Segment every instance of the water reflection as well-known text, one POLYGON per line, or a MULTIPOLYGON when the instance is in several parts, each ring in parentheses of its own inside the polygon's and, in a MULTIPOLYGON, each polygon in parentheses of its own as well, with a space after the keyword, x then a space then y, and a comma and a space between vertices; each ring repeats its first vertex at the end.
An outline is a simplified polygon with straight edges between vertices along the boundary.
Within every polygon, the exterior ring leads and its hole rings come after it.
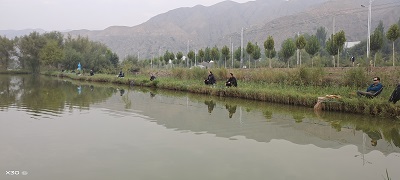
POLYGON ((232 118, 233 114, 237 113, 236 112, 237 105, 225 104, 226 109, 227 109, 229 113, 228 117, 229 115, 229 118, 232 118))
MULTIPOLYGON (((350 167, 354 172, 350 179, 375 179, 365 175, 359 178, 360 174, 384 173, 384 168, 392 168, 389 172, 393 178, 400 176, 393 168, 398 168, 400 156, 400 124, 398 120, 350 114, 327 112, 314 113, 312 109, 230 98, 218 97, 119 85, 90 83, 43 77, 15 76, 0 76, 0 123, 8 126, 18 122, 27 127, 23 130, 39 137, 34 140, 40 144, 39 149, 32 157, 46 156, 45 152, 40 153, 42 148, 55 150, 51 157, 63 158, 67 162, 65 166, 72 167, 83 159, 82 166, 88 167, 88 172, 99 165, 111 164, 110 166, 122 168, 124 172, 132 172, 132 169, 141 169, 134 174, 142 175, 140 179, 155 179, 142 172, 154 172, 164 168, 166 172, 181 173, 182 169, 199 163, 202 167, 229 166, 236 172, 251 172, 258 171, 237 177, 232 173, 229 179, 263 179, 270 176, 262 173, 268 171, 274 179, 282 179, 282 175, 290 179, 306 179, 307 169, 313 168, 318 177, 312 177, 307 179, 328 179, 323 172, 345 167, 341 172, 346 172, 350 167), (52 117, 52 122, 35 121, 31 123, 25 119, 14 119, 24 113, 29 114, 30 118, 41 120, 52 117), (176 169, 170 162, 181 167, 176 169), (264 175, 253 178, 257 173, 264 175), (80 86, 80 94, 76 89, 80 86), (42 135, 39 130, 46 131, 42 135), (69 161, 72 156, 75 160, 69 161)), ((6 143, 6 152, 0 150, 0 161, 14 159, 31 151, 20 153, 25 149, 29 149, 33 146, 22 143, 21 148, 12 143, 6 143), (3 154, 17 154, 9 159, 3 154)), ((7 138, 19 128, 8 130, 1 125, 2 141, 9 142, 7 138)), ((219 175, 228 173, 222 170, 205 179, 225 179, 219 175)), ((30 135, 20 135, 18 130, 14 138, 21 142, 20 136, 30 140, 30 135)), ((338 179, 346 179, 347 175, 330 174, 338 179)), ((183 169, 195 174, 200 168, 183 169)), ((100 176, 93 175, 91 179, 105 179, 100 176)), ((130 175, 115 179, 129 179, 130 175)), ((189 176, 183 179, 197 179, 189 176)), ((48 164, 55 164, 48 159, 48 164)))
POLYGON ((212 100, 205 100, 204 103, 205 104, 208 106, 208 113, 210 113, 211 114, 213 110, 216 105, 216 103, 212 100))
MULTIPOLYGON (((214 97, 170 91, 161 91, 154 89, 138 88, 133 91, 127 86, 119 86, 115 87, 105 84, 97 84, 71 81, 62 79, 56 80, 52 78, 36 76, 6 76, 2 75, 0 83, 0 111, 7 111, 8 108, 13 107, 24 109, 34 118, 40 116, 58 116, 66 111, 81 110, 88 109, 95 104, 108 101, 115 93, 119 94, 120 100, 123 104, 123 111, 132 109, 155 119, 157 123, 171 129, 189 130, 196 132, 208 132, 223 137, 231 138, 239 135, 262 142, 269 142, 273 139, 286 139, 298 144, 307 144, 312 143, 320 147, 328 147, 323 140, 348 144, 357 144, 361 148, 360 140, 363 133, 367 136, 369 150, 379 149, 383 152, 399 151, 400 144, 399 121, 382 118, 340 113, 326 112, 313 113, 310 109, 237 99, 214 97), (223 129, 232 126, 231 121, 224 121, 232 118, 237 122, 236 126, 242 128, 250 124, 260 124, 257 130, 253 128, 247 130, 222 132, 213 130, 215 126, 223 129), (320 138, 316 142, 300 140, 305 134, 320 138), (206 105, 209 116, 203 116, 199 109, 202 109, 200 104, 206 105), (303 135, 289 136, 300 132, 303 135), (148 95, 141 98, 141 92, 148 95), (284 127, 280 132, 275 130, 284 127), (290 127, 289 131, 285 127, 290 127), (389 147, 398 147, 393 149, 389 147)), ((104 108, 115 108, 114 105, 107 104, 104 108)))
POLYGON ((26 109, 35 116, 60 114, 66 110, 73 110, 75 106, 79 109, 85 109, 89 108, 90 104, 101 102, 111 97, 113 90, 112 88, 100 88, 94 89, 93 85, 80 83, 74 84, 72 82, 64 80, 56 80, 46 77, 24 75, 26 76, 10 76, 0 75, 0 110, 6 110, 10 107, 16 107, 20 109, 26 109))

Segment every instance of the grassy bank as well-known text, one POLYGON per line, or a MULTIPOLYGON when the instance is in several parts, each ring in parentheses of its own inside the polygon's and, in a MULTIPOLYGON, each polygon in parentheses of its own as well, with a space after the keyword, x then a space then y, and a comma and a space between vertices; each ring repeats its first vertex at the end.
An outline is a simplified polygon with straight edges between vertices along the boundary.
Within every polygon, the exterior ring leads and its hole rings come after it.
POLYGON ((232 97, 287 104, 292 105, 303 106, 312 108, 316 103, 318 97, 324 96, 330 94, 340 95, 342 98, 329 103, 324 103, 323 109, 329 111, 335 111, 364 114, 369 114, 379 116, 400 116, 400 110, 399 106, 388 102, 390 95, 400 78, 399 68, 376 68, 371 71, 361 68, 307 68, 285 69, 211 69, 217 79, 217 86, 207 86, 203 84, 203 79, 207 78, 208 70, 202 69, 186 69, 178 68, 167 70, 145 70, 138 74, 128 74, 123 78, 119 78, 115 75, 97 74, 93 76, 56 72, 47 72, 46 75, 58 76, 70 78, 75 80, 101 82, 114 83, 138 86, 154 87, 162 89, 176 90, 218 96, 232 97), (378 97, 371 99, 355 96, 356 89, 365 90, 370 83, 373 76, 380 76, 385 89, 378 97), (227 88, 223 85, 231 71, 238 79, 238 88, 227 88), (155 81, 149 81, 149 73, 156 74, 157 78, 155 81))

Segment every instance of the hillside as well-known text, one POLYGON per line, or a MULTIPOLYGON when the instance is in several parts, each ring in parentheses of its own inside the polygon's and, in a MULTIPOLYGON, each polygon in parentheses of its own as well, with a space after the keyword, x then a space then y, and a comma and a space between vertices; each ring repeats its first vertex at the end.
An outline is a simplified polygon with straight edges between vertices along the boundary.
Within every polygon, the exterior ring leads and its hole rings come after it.
POLYGON ((219 38, 235 33, 239 33, 242 27, 247 27, 265 24, 274 19, 302 12, 314 5, 328 1, 326 0, 309 0, 305 2, 298 0, 285 1, 285 0, 278 1, 274 0, 259 0, 241 4, 231 1, 226 1, 207 7, 199 5, 191 8, 180 8, 155 16, 145 23, 132 27, 110 27, 102 31, 73 31, 69 34, 87 36, 94 40, 98 40, 108 45, 122 57, 128 54, 136 54, 139 52, 147 57, 156 56, 160 53, 164 53, 167 50, 175 52, 181 51, 187 53, 188 40, 190 48, 203 48, 207 46, 215 46, 219 38))
MULTIPOLYGON (((180 51, 186 54, 188 48, 197 50, 207 47, 229 45, 231 40, 236 50, 240 45, 240 32, 244 27, 244 44, 250 41, 262 45, 269 35, 274 36, 276 49, 279 50, 282 42, 289 37, 293 37, 298 33, 315 34, 317 27, 325 27, 328 35, 332 33, 334 27, 336 31, 345 30, 347 41, 359 41, 367 39, 367 21, 368 7, 361 7, 361 5, 368 6, 369 0, 257 0, 244 3, 238 3, 231 1, 225 1, 208 7, 199 5, 192 7, 178 8, 156 16, 144 23, 133 27, 119 26, 113 26, 99 31, 79 30, 65 32, 75 36, 87 36, 92 40, 99 41, 107 45, 123 59, 127 55, 135 55, 140 54, 140 58, 149 58, 161 55, 167 50, 176 53, 180 51)), ((386 30, 391 24, 397 23, 400 17, 400 0, 382 0, 372 2, 372 32, 382 19, 386 30)))

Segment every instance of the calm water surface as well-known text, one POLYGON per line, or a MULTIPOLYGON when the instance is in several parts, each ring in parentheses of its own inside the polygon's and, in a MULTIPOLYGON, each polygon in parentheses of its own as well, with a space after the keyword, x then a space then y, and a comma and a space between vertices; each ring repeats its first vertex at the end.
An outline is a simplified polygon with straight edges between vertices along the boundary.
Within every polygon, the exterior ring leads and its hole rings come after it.
POLYGON ((390 179, 400 179, 400 123, 396 120, 339 113, 314 113, 312 109, 287 106, 244 100, 148 89, 108 84, 92 84, 48 77, 14 76, 0 75, 0 179, 69 180, 83 180, 136 179, 140 180, 169 179, 173 180, 184 179, 226 179, 233 180, 296 179, 317 180, 357 179, 368 180, 387 179, 386 170, 390 179))

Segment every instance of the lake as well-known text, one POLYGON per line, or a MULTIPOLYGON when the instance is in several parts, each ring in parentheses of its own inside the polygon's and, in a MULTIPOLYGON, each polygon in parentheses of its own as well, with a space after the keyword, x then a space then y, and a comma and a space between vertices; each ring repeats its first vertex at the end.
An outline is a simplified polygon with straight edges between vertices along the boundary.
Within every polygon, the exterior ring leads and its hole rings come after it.
POLYGON ((69 180, 84 180, 133 179, 146 180, 163 179, 167 180, 192 179, 262 180, 266 179, 283 180, 290 179, 323 180, 352 179, 368 180, 387 179, 400 179, 400 121, 395 119, 329 112, 314 112, 312 108, 305 108, 240 99, 202 95, 112 84, 105 84, 73 81, 66 79, 26 75, 20 76, 0 75, 0 179, 69 180))

